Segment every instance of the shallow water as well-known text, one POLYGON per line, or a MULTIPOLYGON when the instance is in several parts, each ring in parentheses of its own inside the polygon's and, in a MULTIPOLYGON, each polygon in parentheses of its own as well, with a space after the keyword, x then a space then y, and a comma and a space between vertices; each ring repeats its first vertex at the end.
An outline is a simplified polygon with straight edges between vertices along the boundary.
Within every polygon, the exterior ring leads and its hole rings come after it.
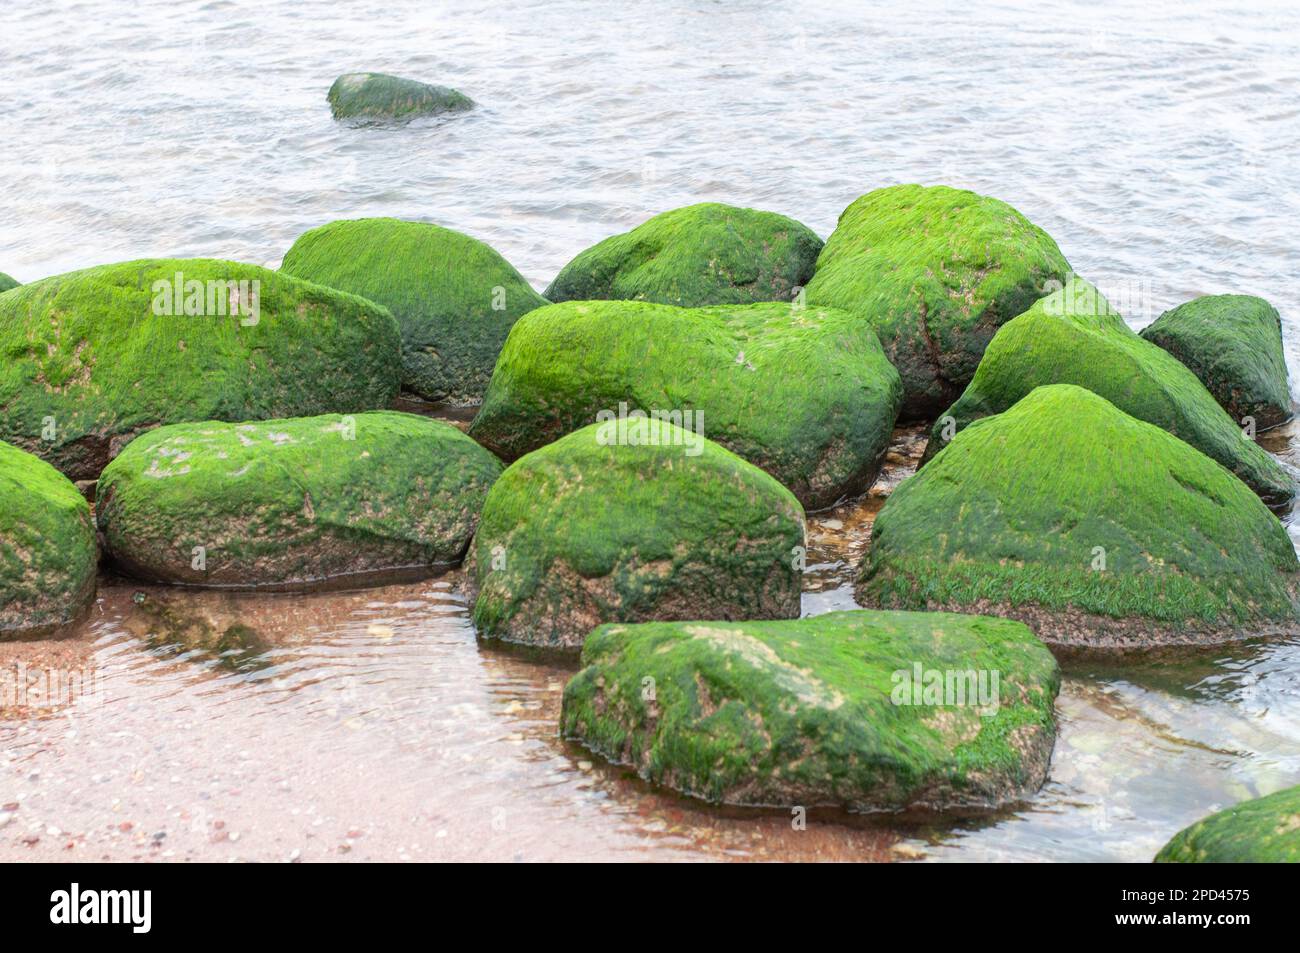
MULTIPOLYGON (((435 221, 491 242, 540 289, 577 250, 666 208, 712 199, 787 212, 826 236, 841 209, 865 190, 905 180, 965 186, 1007 199, 1054 236, 1077 271, 1098 282, 1137 327, 1195 293, 1261 293, 1283 312, 1293 377, 1300 368, 1300 302, 1294 222, 1300 219, 1300 7, 1284 3, 1143 5, 1007 3, 901 5, 676 2, 620 9, 568 0, 520 5, 504 15, 485 2, 358 4, 314 2, 98 3, 23 0, 8 5, 0 55, 8 134, 0 158, 0 269, 24 281, 92 264, 155 255, 226 257, 274 265, 300 231, 336 218, 386 214, 435 221), (335 125, 323 97, 335 75, 353 69, 383 69, 460 87, 483 105, 470 115, 387 130, 335 125)), ((785 815, 714 811, 661 794, 555 738, 559 691, 571 669, 476 643, 456 574, 421 583, 303 597, 175 592, 106 579, 91 617, 67 641, 0 645, 0 672, 26 665, 32 688, 0 711, 0 858, 505 859, 611 858, 1148 859, 1173 831, 1214 808, 1300 781, 1300 642, 1284 641, 1154 659, 1067 659, 1050 782, 1028 805, 982 821, 867 820, 815 814, 802 832, 785 815), (86 673, 74 705, 33 694, 46 668, 86 673)), ((851 579, 882 496, 905 472, 913 438, 871 497, 812 519, 806 613, 851 607, 851 579)), ((1294 425, 1264 439, 1283 460, 1299 466, 1294 425)))

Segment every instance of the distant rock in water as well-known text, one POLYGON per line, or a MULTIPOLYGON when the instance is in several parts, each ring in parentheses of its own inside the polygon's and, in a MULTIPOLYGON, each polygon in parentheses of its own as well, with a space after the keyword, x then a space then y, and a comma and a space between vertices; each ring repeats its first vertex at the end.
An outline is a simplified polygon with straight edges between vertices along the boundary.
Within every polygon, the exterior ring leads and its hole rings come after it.
POLYGON ((576 649, 601 622, 698 619, 795 618, 799 613, 805 527, 803 510, 792 494, 769 475, 711 441, 668 423, 640 418, 595 423, 527 455, 508 468, 490 492, 472 548, 473 574, 478 594, 472 617, 483 637, 549 648, 576 649))
POLYGON ((484 242, 438 225, 384 218, 336 221, 308 231, 297 239, 284 257, 280 272, 364 297, 390 309, 398 321, 402 339, 402 382, 405 389, 429 400, 464 406, 480 402, 503 344, 518 317, 547 303, 506 259, 484 242))
POLYGON ((1286 529, 1249 488, 1214 460, 1160 428, 1131 417, 1091 391, 1072 385, 1041 386, 1003 413, 973 422, 889 497, 873 524, 870 554, 857 590, 860 604, 884 608, 966 610, 1021 619, 1048 642, 1104 646, 1209 644, 1258 635, 1300 633, 1300 610, 1295 599, 1300 566, 1286 529))
POLYGON ((44 458, 74 480, 95 480, 103 466, 134 436, 157 425, 198 420, 251 420, 386 408, 399 393, 400 342, 397 324, 386 308, 359 297, 248 264, 206 259, 151 259, 101 266, 35 281, 0 296, 0 437, 44 458))
POLYGON ((831 805, 858 812, 906 809, 995 808, 1034 794, 1045 780, 1055 735, 1054 702, 1061 678, 1053 656, 1025 625, 1011 620, 947 613, 843 611, 790 621, 694 621, 601 626, 587 640, 582 653, 583 668, 564 688, 561 733, 615 763, 628 765, 649 781, 713 803, 778 807, 831 805))
POLYGON ((400 572, 425 572, 458 564, 473 534, 486 493, 501 471, 500 462, 450 424, 393 411, 234 424, 214 422, 175 425, 155 430, 133 441, 103 473, 98 490, 98 521, 109 553, 120 568, 145 581, 234 588, 311 588, 340 580, 400 572))
POLYGON ((1227 415, 1193 373, 1170 354, 1133 332, 1093 285, 1076 277, 1000 328, 989 344, 974 377, 958 401, 935 421, 925 459, 940 451, 946 438, 981 417, 1007 410, 1039 385, 1074 384, 1100 395, 1126 413, 1170 432, 1231 470, 1271 506, 1286 505, 1295 495, 1294 481, 1278 461, 1245 434, 1239 424, 1227 415))
POLYGON ((1293 416, 1280 317, 1276 309, 1263 299, 1245 295, 1216 295, 1198 297, 1162 314, 1155 322, 1140 332, 1142 337, 1164 349, 1190 369, 1201 381, 1235 422, 1240 424, 1249 416, 1260 431, 1284 423, 1293 416))
POLYGON ((1007 203, 968 191, 941 186, 899 185, 868 192, 846 208, 820 255, 806 291, 807 303, 849 310, 871 324, 901 376, 905 391, 901 419, 930 420, 957 398, 974 373, 986 345, 1000 325, 1024 311, 1047 290, 1049 281, 1063 281, 1071 269, 1053 239, 1007 203))
POLYGON ((1 293, 15 287, 19 286, 20 283, 7 274, 0 272, 0 293, 1 293))
POLYGON ((74 485, 47 462, 0 441, 0 640, 37 636, 74 621, 94 598, 97 566, 97 547, 89 506, 74 485))
POLYGON ((817 235, 796 220, 776 213, 715 203, 703 203, 661 213, 626 233, 612 236, 585 250, 564 267, 544 294, 551 301, 611 299, 646 301, 688 307, 790 300, 796 289, 808 282, 823 244, 817 235))
POLYGON ((469 110, 475 105, 473 100, 456 90, 380 73, 361 72, 340 75, 329 89, 328 98, 335 119, 366 119, 404 121, 423 116, 469 110))
POLYGON ((484 403, 469 434, 509 461, 596 420, 602 412, 667 413, 773 475, 809 509, 826 508, 841 498, 866 491, 877 474, 894 425, 903 388, 871 328, 845 312, 775 302, 690 309, 627 300, 559 303, 530 312, 514 327, 499 358, 484 403))
POLYGON ((1300 863, 1300 786, 1285 789, 1263 797, 1243 802, 1199 821, 1178 833, 1159 851, 1154 860, 1158 863, 1300 863))

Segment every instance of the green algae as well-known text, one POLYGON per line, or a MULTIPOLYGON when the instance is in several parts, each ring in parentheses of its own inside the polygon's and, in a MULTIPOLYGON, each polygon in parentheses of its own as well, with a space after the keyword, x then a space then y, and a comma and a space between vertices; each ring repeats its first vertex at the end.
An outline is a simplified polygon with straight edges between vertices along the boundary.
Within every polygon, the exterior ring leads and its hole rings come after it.
POLYGON ((43 635, 75 620, 94 597, 98 554, 89 506, 73 484, 49 464, 6 443, 0 442, 0 640, 43 635))
POLYGON ((823 243, 810 229, 791 218, 775 213, 714 203, 702 203, 658 214, 629 232, 609 237, 579 254, 561 270, 544 295, 551 301, 623 299, 645 301, 688 307, 790 300, 796 290, 809 280, 823 243))
POLYGON ((858 314, 876 330, 888 356, 898 369, 904 385, 902 416, 905 420, 931 419, 956 398, 974 373, 986 345, 1000 325, 1026 310, 1052 280, 1064 280, 1070 269, 1052 238, 1005 202, 944 186, 900 185, 876 190, 860 197, 844 211, 818 259, 815 274, 805 290, 809 304, 840 308, 858 314))
POLYGON ((1094 286, 1074 277, 1062 287, 1001 328, 988 347, 975 376, 959 400, 935 421, 927 458, 943 445, 944 429, 959 431, 973 420, 1004 411, 1040 385, 1061 383, 1079 385, 1107 399, 1125 413, 1169 431, 1231 470, 1272 506, 1284 505, 1294 497, 1294 483, 1281 465, 1238 427, 1191 371, 1167 352, 1134 333, 1094 286))
POLYGON ((205 259, 153 259, 97 267, 29 283, 0 296, 0 437, 46 459, 73 479, 93 479, 123 444, 142 431, 161 424, 200 420, 252 420, 387 407, 398 393, 399 336, 395 320, 387 310, 367 300, 250 265, 205 259), (170 292, 178 275, 200 291, 176 296, 170 292))
POLYGON ((1238 804, 1201 820, 1178 833, 1161 849, 1154 859, 1156 863, 1300 863, 1300 785, 1238 804))
POLYGON ((617 412, 620 408, 679 413, 706 436, 771 474, 810 509, 824 508, 844 497, 863 492, 873 481, 890 438, 901 395, 899 379, 871 330, 843 312, 773 303, 691 309, 642 302, 600 301, 556 304, 528 313, 510 332, 470 435, 508 461, 595 421, 601 411, 617 412))
POLYGON ((0 272, 0 294, 20 285, 20 283, 7 274, 0 272))
POLYGON ((472 575, 479 593, 472 616, 483 637, 553 648, 576 649, 590 630, 600 622, 703 618, 789 618, 799 615, 804 518, 796 498, 770 476, 718 445, 672 425, 636 417, 625 424, 593 424, 525 456, 509 467, 490 491, 472 547, 472 575))
POLYGON ((1164 430, 1129 416, 1091 391, 1072 385, 1041 386, 1002 414, 975 421, 889 497, 874 523, 871 552, 857 591, 863 605, 902 608, 967 608, 1025 619, 1048 641, 1109 645, 1224 641, 1250 630, 1297 630, 1296 553, 1282 524, 1247 487, 1216 462, 1164 430))
POLYGON ((547 303, 504 258, 483 242, 436 225, 385 218, 336 221, 300 235, 283 260, 281 272, 371 299, 393 311, 402 334, 402 383, 405 388, 427 399, 465 405, 481 400, 501 348, 517 318, 547 303))
POLYGON ((142 579, 202 586, 309 588, 337 579, 403 570, 444 568, 458 562, 467 548, 488 490, 502 469, 499 461, 451 425, 395 411, 234 424, 210 422, 162 427, 135 440, 105 469, 98 487, 98 519, 108 553, 121 568, 142 579))
POLYGON ((834 805, 857 811, 996 806, 1034 793, 1045 778, 1055 730, 1053 703, 1059 687, 1059 671, 1051 654, 1024 624, 1008 620, 943 613, 846 611, 788 622, 683 622, 601 626, 585 640, 582 670, 565 686, 561 732, 608 759, 633 766, 647 780, 711 802, 753 805, 834 805), (955 694, 917 695, 912 673, 970 674, 974 681, 953 678, 955 694))
POLYGON ((474 106, 473 100, 456 90, 381 73, 360 72, 340 75, 331 86, 327 96, 334 119, 406 121, 422 116, 466 111, 474 106))
POLYGON ((1162 314, 1155 322, 1142 331, 1140 336, 1165 350, 1190 369, 1236 423, 1252 417, 1258 430, 1284 424, 1293 414, 1279 313, 1266 301, 1257 297, 1242 295, 1216 295, 1198 297, 1162 314))

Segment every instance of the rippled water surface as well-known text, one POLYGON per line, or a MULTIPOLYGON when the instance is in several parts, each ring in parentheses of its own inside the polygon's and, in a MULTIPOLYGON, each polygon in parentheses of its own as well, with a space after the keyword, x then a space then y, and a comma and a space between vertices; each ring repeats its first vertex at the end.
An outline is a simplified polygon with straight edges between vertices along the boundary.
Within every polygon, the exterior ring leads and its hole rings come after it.
MULTIPOLYGON (((273 265, 300 231, 336 218, 386 214, 438 222, 488 240, 540 289, 577 250, 666 208, 711 199, 784 211, 828 235, 841 208, 867 189, 907 180, 970 187, 1008 200, 1054 236, 1075 268, 1107 289, 1136 327, 1193 294, 1232 291, 1265 295, 1283 312, 1293 377, 1300 368, 1300 9, 1293 4, 1003 4, 824 4, 689 1, 627 6, 554 0, 499 9, 486 3, 242 2, 101 4, 21 1, 7 5, 0 59, 7 136, 0 154, 0 269, 24 281, 101 262, 160 255, 225 257, 273 265), (466 116, 391 129, 351 128, 331 121, 324 93, 339 72, 381 69, 460 87, 483 105, 466 116)), ((0 645, 0 664, 34 677, 28 696, 0 711, 0 809, 0 858, 468 859, 644 858, 1147 859, 1176 830, 1208 811, 1300 780, 1300 642, 1259 643, 1165 658, 1067 658, 1050 782, 1029 805, 978 822, 813 816, 802 832, 785 815, 714 811, 656 792, 555 737, 558 701, 570 668, 477 644, 457 573, 428 582, 306 597, 182 593, 106 579, 90 619, 66 641, 0 645), (73 705, 37 693, 42 670, 79 670, 84 690, 73 705)), ((882 497, 905 472, 916 439, 900 433, 894 467, 869 498, 812 519, 806 612, 851 607, 851 579, 882 497)), ((1297 465, 1292 428, 1268 436, 1268 448, 1297 465)))

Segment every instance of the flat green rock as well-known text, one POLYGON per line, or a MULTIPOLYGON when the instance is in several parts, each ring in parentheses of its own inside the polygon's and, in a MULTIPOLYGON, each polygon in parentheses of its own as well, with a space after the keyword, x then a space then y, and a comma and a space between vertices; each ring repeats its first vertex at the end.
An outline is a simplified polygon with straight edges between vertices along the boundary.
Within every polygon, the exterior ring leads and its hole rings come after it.
POLYGON ((544 294, 552 302, 613 299, 647 301, 687 307, 791 300, 796 289, 807 283, 823 243, 814 232, 793 219, 776 213, 713 203, 703 203, 660 213, 629 232, 610 237, 582 252, 563 268, 544 294))
POLYGON ((398 573, 424 573, 458 564, 474 532, 487 491, 502 470, 499 461, 451 425, 415 415, 377 412, 234 424, 213 422, 167 426, 136 439, 103 473, 98 486, 98 520, 108 552, 122 570, 148 581, 219 587, 301 589, 398 573))
POLYGON ((408 121, 417 117, 466 111, 474 106, 473 100, 456 90, 381 73, 360 72, 340 75, 332 85, 327 96, 334 118, 379 121, 408 121))
POLYGON ((1181 831, 1164 846, 1154 859, 1156 863, 1300 863, 1300 785, 1239 804, 1210 816, 1181 831))
POLYGON ((988 347, 973 380, 959 400, 936 420, 926 458, 943 445, 944 429, 960 431, 973 420, 1006 410, 1038 386, 1057 383, 1079 385, 1107 399, 1125 413, 1170 432, 1230 469, 1272 506, 1284 505, 1294 497, 1295 485, 1281 464, 1245 434, 1189 369, 1164 350, 1134 333, 1094 286, 1073 278, 1066 285, 1002 327, 988 347))
POLYGON ((1253 418, 1257 429, 1266 429, 1284 423, 1292 417, 1292 404, 1283 344, 1281 321, 1278 311, 1262 298, 1243 295, 1216 295, 1198 297, 1162 314, 1155 322, 1142 331, 1140 336, 1166 350, 1195 374, 1234 421, 1241 425, 1247 417, 1253 418))
POLYGON ((631 412, 674 414, 674 422, 699 432, 773 475, 809 509, 819 509, 866 490, 874 480, 890 438, 901 395, 899 377, 885 357, 874 332, 847 313, 778 303, 687 309, 641 302, 597 301, 556 304, 527 314, 511 331, 470 434, 504 459, 512 460, 607 414, 631 412))
POLYGON ((841 214, 837 227, 827 241, 805 293, 810 304, 846 309, 860 316, 876 330, 888 356, 899 371, 904 385, 903 420, 931 419, 957 398, 974 373, 986 346, 1000 325, 1026 310, 1051 281, 1063 281, 1071 269, 1053 240, 1007 203, 971 192, 942 186, 901 185, 879 189, 861 196, 841 214))
POLYGON ((646 781, 715 803, 775 806, 833 805, 854 811, 996 807, 1032 795, 1045 779, 1055 734, 1053 707, 1060 676, 1052 655, 1024 624, 1008 620, 944 613, 847 611, 790 621, 756 622, 691 621, 601 626, 585 641, 582 670, 566 685, 561 720, 562 734, 614 762, 633 766, 646 781))
POLYGON ((592 424, 521 458, 507 469, 489 494, 472 548, 472 573, 478 593, 472 618, 483 637, 549 648, 577 649, 594 626, 607 621, 632 622, 705 618, 794 618, 799 614, 805 515, 794 496, 767 474, 714 443, 668 423, 635 418, 624 423, 592 424))
POLYGON ((46 635, 77 619, 93 599, 96 581, 97 547, 89 505, 71 482, 51 466, 36 457, 0 441, 0 640, 46 635))
POLYGON ((873 524, 872 545, 857 592, 860 604, 885 608, 967 610, 1022 619, 1045 641, 1103 646, 1139 646, 1222 642, 1249 636, 1300 632, 1295 590, 1298 568, 1295 550, 1282 524, 1242 482, 1201 452, 1159 428, 1131 417, 1089 390, 1066 384, 1040 387, 1002 414, 975 421, 889 497, 873 524))
POLYGON ((406 389, 426 399, 460 405, 480 402, 503 344, 517 318, 547 303, 504 258, 484 243, 463 234, 431 224, 376 218, 333 222, 300 235, 285 257, 280 272, 365 297, 390 309, 398 321, 402 338, 402 383, 406 389))
POLYGON ((199 420, 252 420, 385 408, 397 397, 400 344, 396 322, 387 310, 367 300, 250 265, 205 259, 152 259, 102 266, 32 282, 0 296, 0 437, 44 458, 74 480, 92 479, 133 436, 158 425, 199 420))

